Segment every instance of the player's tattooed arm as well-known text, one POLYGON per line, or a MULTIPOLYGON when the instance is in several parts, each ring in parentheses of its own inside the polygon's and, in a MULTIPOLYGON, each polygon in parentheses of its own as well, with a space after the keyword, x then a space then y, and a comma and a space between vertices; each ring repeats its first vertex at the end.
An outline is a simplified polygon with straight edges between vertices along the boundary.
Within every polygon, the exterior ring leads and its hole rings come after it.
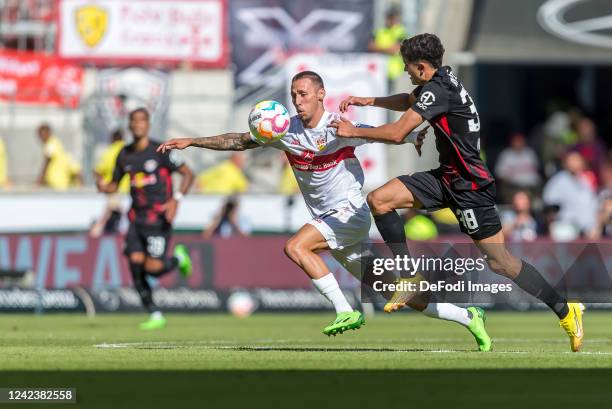
POLYGON ((215 150, 226 151, 241 151, 258 147, 261 146, 251 139, 249 132, 245 133, 228 133, 209 137, 191 138, 178 138, 169 140, 159 146, 157 151, 164 153, 168 150, 177 149, 184 149, 188 147, 196 147, 215 150))
POLYGON ((249 133, 228 133, 210 137, 194 138, 191 146, 217 150, 241 151, 255 148, 261 146, 252 140, 249 133))

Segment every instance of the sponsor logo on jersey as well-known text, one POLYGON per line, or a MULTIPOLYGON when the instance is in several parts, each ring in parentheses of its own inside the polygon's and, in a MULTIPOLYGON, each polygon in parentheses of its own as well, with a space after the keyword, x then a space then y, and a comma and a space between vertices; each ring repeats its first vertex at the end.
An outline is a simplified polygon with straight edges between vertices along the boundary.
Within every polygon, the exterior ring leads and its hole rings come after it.
POLYGON ((426 91, 420 95, 419 100, 416 105, 420 108, 420 109, 425 110, 435 102, 435 96, 432 92, 428 91, 426 91))
POLYGON ((157 161, 153 159, 148 159, 150 160, 145 161, 144 165, 144 169, 148 172, 150 173, 155 171, 156 168, 157 170, 158 165, 157 161))
POLYGON ((435 101, 436 100, 435 96, 432 92, 428 91, 425 92, 420 95, 420 102, 427 106, 431 106, 435 101))
POLYGON ((139 172, 132 175, 131 180, 131 186, 138 188, 142 188, 146 186, 153 185, 157 183, 157 178, 155 174, 147 174, 143 172, 139 172))
POLYGON ((315 156, 315 152, 310 151, 306 150, 307 151, 302 152, 301 156, 304 160, 308 162, 312 162, 315 156))

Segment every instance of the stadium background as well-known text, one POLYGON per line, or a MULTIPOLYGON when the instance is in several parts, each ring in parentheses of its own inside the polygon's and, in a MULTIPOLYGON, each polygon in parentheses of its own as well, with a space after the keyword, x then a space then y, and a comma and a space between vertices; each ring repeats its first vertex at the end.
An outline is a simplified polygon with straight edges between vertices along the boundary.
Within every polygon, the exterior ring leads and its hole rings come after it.
MULTIPOLYGON (((203 136, 246 129, 246 115, 255 101, 273 97, 291 106, 287 98, 288 81, 297 70, 313 69, 323 74, 328 90, 327 108, 334 111, 342 97, 350 94, 377 95, 412 89, 406 75, 396 78, 387 71, 389 55, 370 51, 390 9, 399 7, 400 22, 408 36, 421 32, 438 33, 446 47, 446 63, 452 65, 476 101, 482 125, 482 154, 499 179, 499 202, 511 241, 596 243, 608 241, 612 197, 610 83, 612 37, 605 17, 612 9, 606 1, 524 1, 521 8, 500 0, 419 0, 385 1, 351 0, 295 2, 287 0, 97 1, 73 0, 1 0, 0 11, 0 268, 3 272, 0 309, 6 311, 100 311, 139 310, 139 299, 131 287, 120 236, 126 222, 118 222, 116 234, 101 234, 98 222, 108 207, 125 209, 129 202, 125 197, 112 204, 94 190, 93 171, 115 130, 126 131, 126 112, 143 104, 153 112, 153 138, 203 136), (43 160, 43 148, 36 135, 40 124, 47 122, 81 172, 82 182, 55 189, 37 184, 43 160), (576 184, 563 185, 546 201, 546 184, 563 170, 566 152, 576 152, 585 164, 573 174, 576 184), (525 210, 526 201, 516 197, 516 191, 527 191, 532 210, 525 210), (526 221, 517 228, 516 218, 526 221)), ((328 308, 326 301, 312 290, 306 276, 286 259, 282 251, 286 236, 310 219, 280 154, 263 148, 238 155, 199 150, 183 151, 186 159, 200 177, 179 210, 176 239, 188 244, 195 263, 195 275, 186 283, 171 275, 157 284, 156 299, 164 310, 210 311, 225 310, 227 298, 235 291, 249 291, 262 310, 318 310, 328 308), (203 235, 221 209, 228 195, 239 202, 238 223, 243 234, 226 237, 203 235)), ((369 146, 358 153, 366 171, 366 191, 398 175, 437 166, 432 134, 428 135, 423 158, 418 158, 412 146, 369 146)), ((460 239, 455 215, 442 212, 432 217, 406 213, 408 238, 444 242, 460 239)), ((350 117, 376 126, 389 119, 381 109, 351 110, 350 117)), ((326 258, 345 289, 354 289, 356 303, 358 284, 330 257, 326 258)))

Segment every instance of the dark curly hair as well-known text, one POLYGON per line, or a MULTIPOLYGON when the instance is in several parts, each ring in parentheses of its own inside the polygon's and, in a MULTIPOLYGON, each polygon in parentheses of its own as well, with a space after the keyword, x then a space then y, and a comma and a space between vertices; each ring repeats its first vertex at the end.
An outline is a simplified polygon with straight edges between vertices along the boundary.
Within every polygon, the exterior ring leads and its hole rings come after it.
POLYGON ((444 48, 439 38, 435 34, 423 33, 401 41, 400 52, 404 60, 408 62, 416 62, 422 60, 429 62, 435 69, 441 67, 444 53, 444 48))

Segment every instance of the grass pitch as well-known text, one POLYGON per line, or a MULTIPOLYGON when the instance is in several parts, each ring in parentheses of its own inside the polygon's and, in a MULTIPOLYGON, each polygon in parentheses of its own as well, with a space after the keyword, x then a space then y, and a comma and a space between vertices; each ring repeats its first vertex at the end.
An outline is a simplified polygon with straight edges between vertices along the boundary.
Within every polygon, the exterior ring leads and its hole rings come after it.
POLYGON ((136 327, 145 315, 100 315, 91 320, 78 315, 3 315, 0 319, 0 387, 77 387, 78 406, 99 407, 140 407, 144 401, 151 402, 143 407, 237 407, 310 407, 331 404, 369 406, 415 404, 425 407, 474 407, 477 403, 503 407, 549 407, 551 403, 587 407, 602 407, 612 403, 612 314, 586 311, 585 320, 586 339, 582 354, 570 353, 568 341, 552 313, 488 313, 487 327, 494 341, 494 353, 479 353, 470 332, 456 324, 427 318, 415 313, 400 313, 389 316, 378 315, 367 320, 367 326, 329 339, 320 332, 333 319, 333 314, 261 314, 245 319, 218 314, 168 315, 168 328, 155 332, 142 332, 136 327))

